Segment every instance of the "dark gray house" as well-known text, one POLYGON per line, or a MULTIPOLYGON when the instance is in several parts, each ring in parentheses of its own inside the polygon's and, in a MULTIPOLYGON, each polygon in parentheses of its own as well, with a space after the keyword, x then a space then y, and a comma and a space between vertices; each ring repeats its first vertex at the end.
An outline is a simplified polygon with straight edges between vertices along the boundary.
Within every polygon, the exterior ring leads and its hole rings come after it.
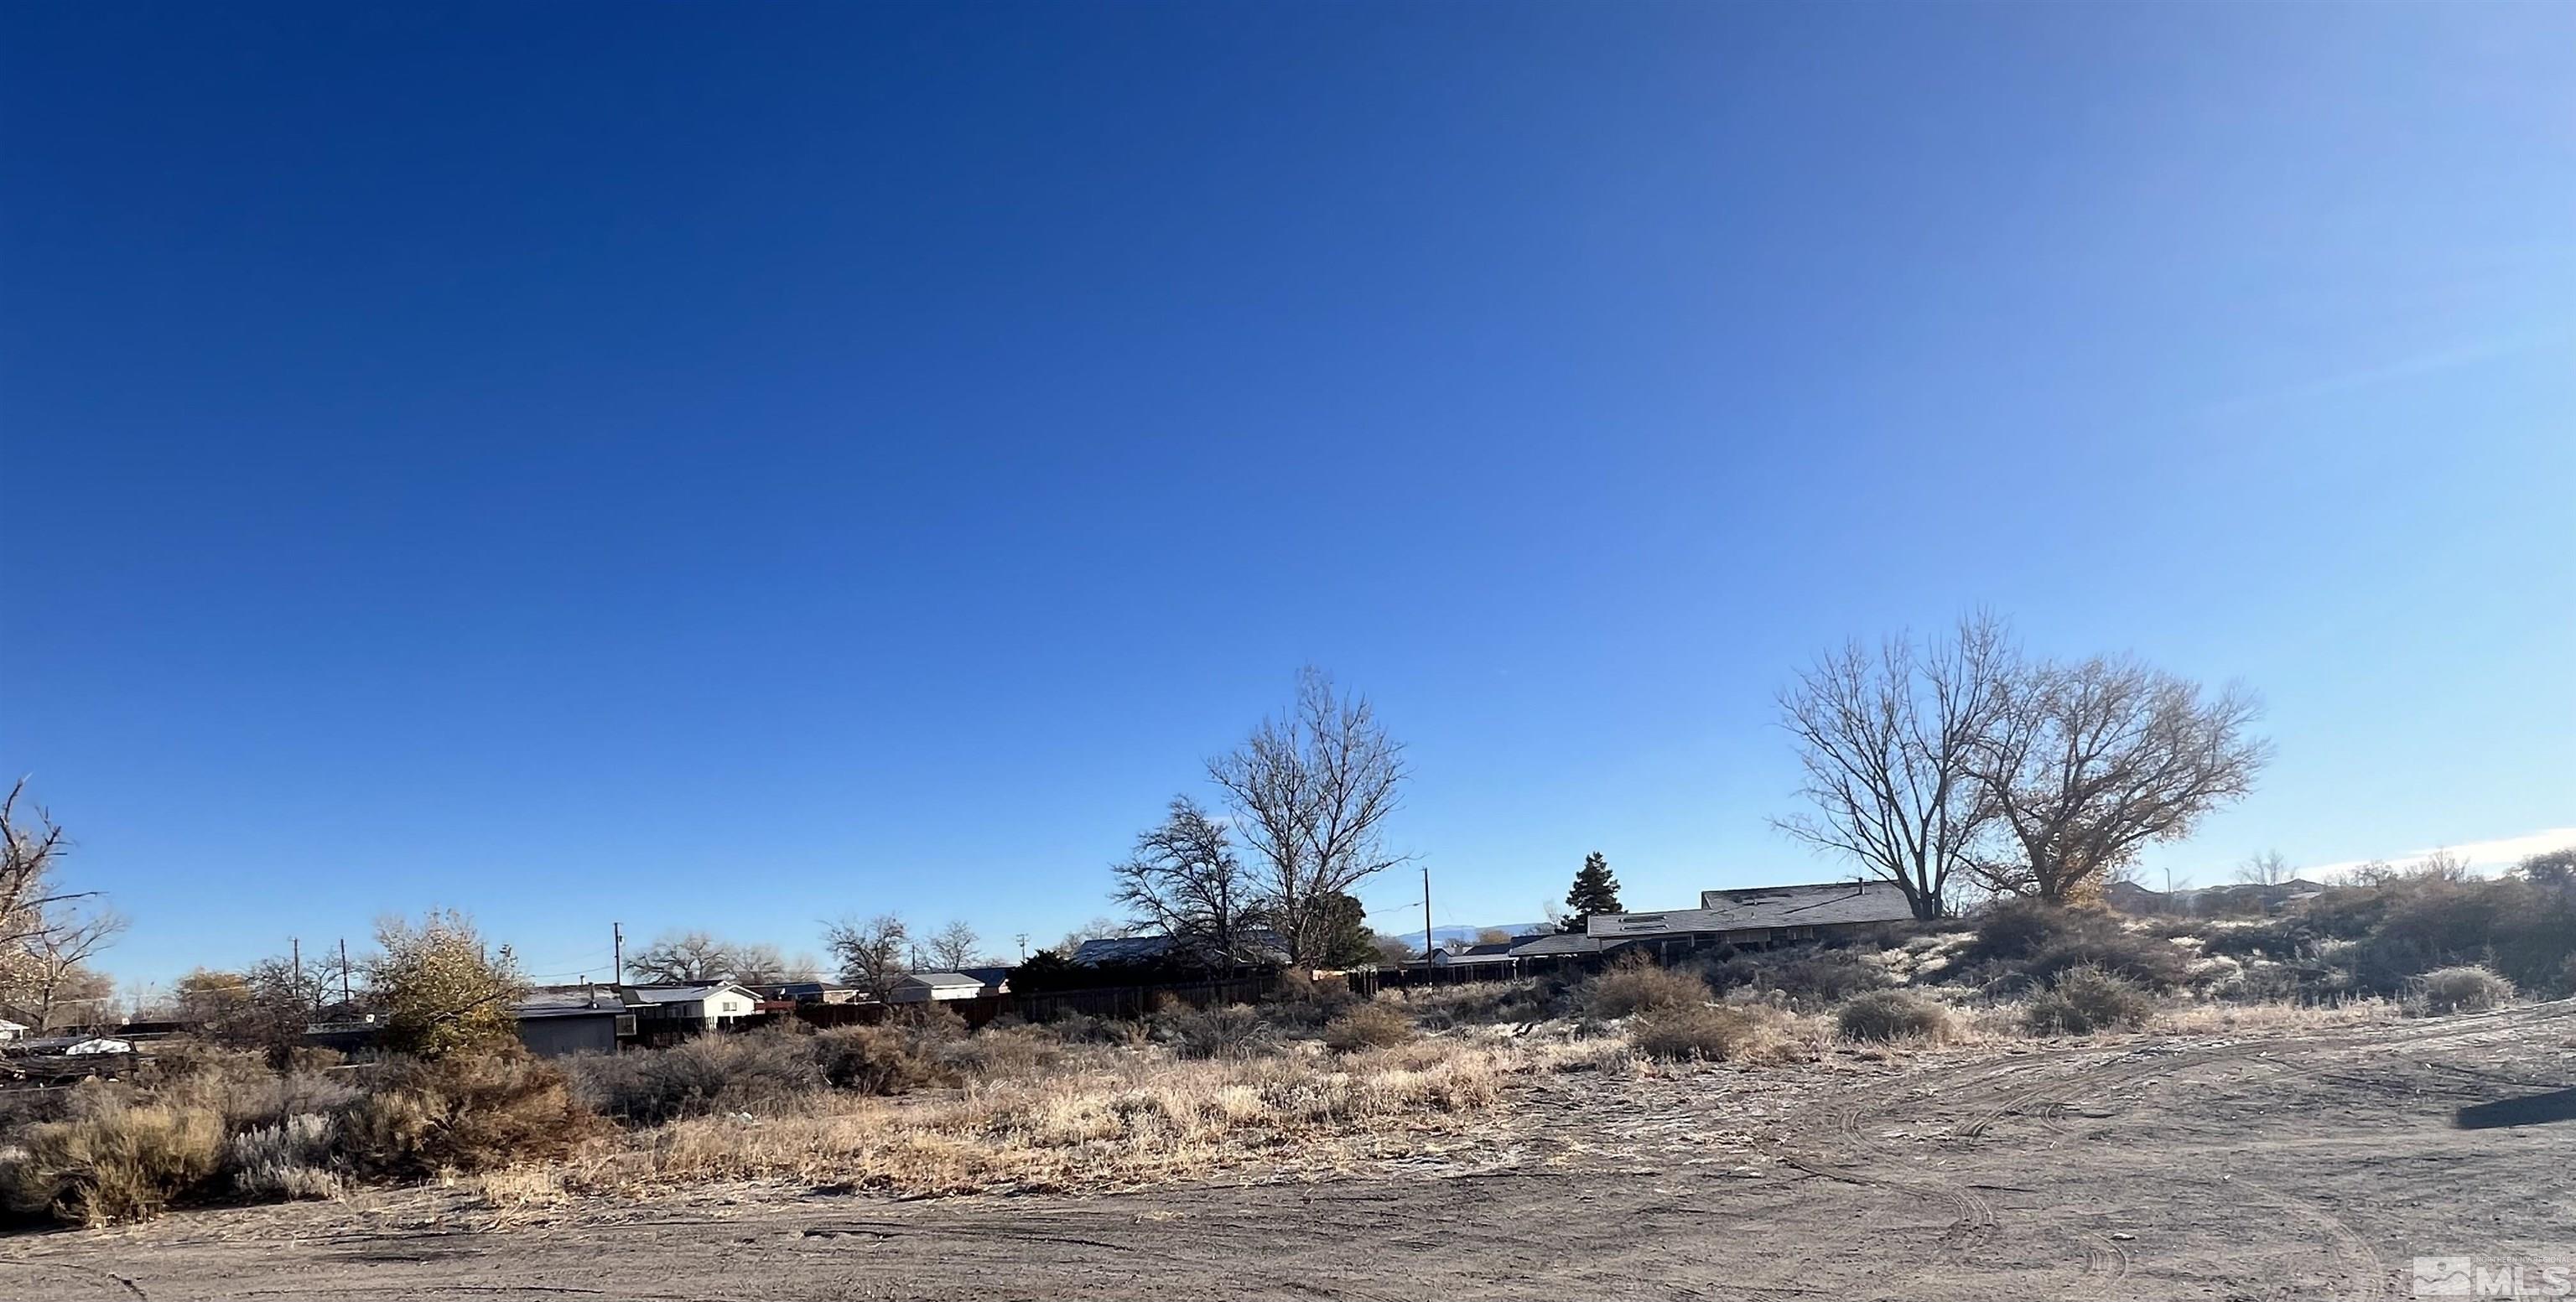
POLYGON ((585 1052, 614 1053, 621 1039, 636 1035, 636 1020, 614 988, 576 989, 538 992, 511 1006, 518 1033, 524 1045, 538 1057, 552 1057, 585 1052))

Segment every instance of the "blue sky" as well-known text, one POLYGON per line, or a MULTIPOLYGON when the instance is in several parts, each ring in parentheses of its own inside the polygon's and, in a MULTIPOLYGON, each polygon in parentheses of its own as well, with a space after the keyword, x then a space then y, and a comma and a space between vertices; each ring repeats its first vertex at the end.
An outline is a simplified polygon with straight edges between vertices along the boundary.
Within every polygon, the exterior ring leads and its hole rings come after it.
MULTIPOLYGON (((137 919, 110 967, 146 979, 364 933, 378 913, 464 906, 546 975, 605 972, 609 922, 639 937, 682 924, 812 948, 823 917, 884 911, 1046 939, 1105 909, 1106 864, 1316 662, 1375 697, 1418 772, 1393 839, 1433 869, 1442 923, 1528 919, 1599 848, 1642 906, 1835 869, 1768 830, 1797 783, 1770 694, 1821 647, 1992 606, 2039 652, 2119 650, 2264 693, 2280 756, 2258 795, 2149 861, 2208 879, 2267 846, 2313 865, 2576 825, 2576 10, 2564 6, 878 5, 95 5, 0 9, 0 753, 81 840, 76 870, 137 919)), ((1364 892, 1388 927, 1419 924, 1410 876, 1364 892)))

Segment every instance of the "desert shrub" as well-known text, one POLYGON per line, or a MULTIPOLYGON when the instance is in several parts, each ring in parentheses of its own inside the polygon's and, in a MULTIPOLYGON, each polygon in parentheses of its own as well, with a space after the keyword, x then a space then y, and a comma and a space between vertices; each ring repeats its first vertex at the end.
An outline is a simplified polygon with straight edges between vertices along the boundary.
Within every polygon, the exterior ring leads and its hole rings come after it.
POLYGON ((256 1126, 233 1135, 226 1141, 224 1161, 235 1192, 251 1198, 322 1199, 338 1197, 344 1187, 333 1158, 339 1130, 335 1117, 317 1113, 299 1113, 284 1117, 277 1124, 256 1126))
POLYGON ((1881 990, 1862 993, 1849 999, 1835 1011, 1836 1027, 1841 1035, 1851 1040, 1890 1041, 1902 1038, 1938 1039, 1947 1032, 1949 1016, 1942 1007, 1922 997, 1898 991, 1881 990))
POLYGON ((1655 1010, 1694 1006, 1706 1003, 1712 997, 1708 984, 1698 975, 1659 967, 1640 954, 1632 953, 1614 961, 1608 969, 1586 981, 1576 990, 1576 1003, 1587 1018, 1610 1019, 1631 1016, 1655 1010))
POLYGON ((920 1042, 903 1028, 892 1026, 853 1025, 823 1030, 809 1040, 810 1050, 825 1082, 833 1087, 873 1095, 896 1095, 935 1083, 942 1077, 938 1065, 922 1051, 920 1042))
POLYGON ((2484 1011, 2511 1000, 2515 993, 2514 984, 2508 979, 2482 966, 2464 965, 2433 970, 2418 978, 2413 1002, 2425 1013, 2432 1014, 2484 1011))
POLYGON ((1762 1013, 1739 1007, 1694 1003, 1661 1005, 1638 1013, 1628 1029, 1629 1040, 1638 1051, 1661 1061, 1720 1061, 1749 1056, 1758 1048, 1765 1047, 1771 1033, 1762 1013))
POLYGON ((562 1071, 518 1052, 477 1053, 454 1052, 435 1060, 396 1057, 379 1064, 364 1094, 342 1119, 343 1147, 352 1164, 365 1174, 409 1178, 449 1171, 472 1172, 563 1156, 599 1129, 598 1117, 575 1099, 562 1071))
POLYGON ((1415 1038, 1416 1030, 1410 1018, 1391 1005, 1368 1003, 1349 1009, 1324 1027, 1323 1040, 1329 1049, 1344 1053, 1371 1048, 1382 1048, 1405 1043, 1415 1038))
POLYGON ((953 1074, 984 1080, 1036 1078, 1059 1064, 1065 1058, 1064 1042, 1032 1027, 1005 1028, 990 1026, 963 1039, 934 1046, 937 1064, 953 1074))
POLYGON ((1813 1009, 1828 1007, 1861 992, 1887 987, 1893 980, 1883 967, 1866 960, 1857 948, 1802 947, 1766 952, 1727 951, 1700 966, 1707 983, 1718 992, 1741 989, 1780 993, 1791 1005, 1813 1009))
POLYGON ((1538 1022, 1568 1014, 1575 983, 1559 973, 1511 981, 1487 981, 1406 989, 1390 998, 1398 998, 1421 1027, 1436 1031, 1465 1026, 1538 1022))
POLYGON ((1180 1057, 1197 1059, 1254 1056, 1276 1048, 1275 1032, 1254 1009, 1240 1005, 1157 1014, 1153 1021, 1158 1037, 1168 1041, 1180 1057))
POLYGON ((2205 954, 2242 960, 2257 958, 2280 962, 2292 961, 2313 950, 2318 938, 2303 921, 2286 918, 2252 925, 2208 926, 2198 931, 2205 954))
POLYGON ((1137 1021, 1115 1018, 1101 1018, 1076 1012, 1063 1014, 1040 1025, 1047 1034, 1066 1044, 1099 1044, 1135 1048, 1146 1040, 1149 1028, 1137 1021))
POLYGON ((2127 930, 2114 915, 2096 909, 2064 906, 2036 900, 2012 900, 1988 908, 1977 918, 1977 937, 1964 957, 1988 981, 2018 973, 2043 983, 2073 968, 2099 968, 2145 986, 2169 988, 2183 984, 2189 974, 2189 956, 2168 940, 2127 930))
POLYGON ((763 1031, 751 1034, 702 1036, 666 1049, 566 1059, 566 1067, 581 1101, 605 1117, 647 1125, 718 1112, 763 1112, 824 1086, 824 1073, 802 1037, 763 1031))
POLYGON ((1346 980, 1333 977, 1320 981, 1294 969, 1281 973, 1276 990, 1256 1006, 1263 1020, 1275 1029, 1293 1035, 1313 1035, 1321 1032, 1331 1021, 1364 1001, 1351 991, 1346 980))
POLYGON ((2098 969, 2077 967, 2060 973, 2024 1009, 2025 1022, 2032 1033, 2044 1035, 2086 1035, 2141 1025, 2154 1012, 2155 1002, 2137 986, 2119 975, 2098 969))
POLYGON ((0 1198, 11 1212, 89 1226, 153 1217, 174 1203, 201 1193, 220 1169, 224 1152, 223 1124, 219 1113, 203 1106, 133 1102, 122 1089, 90 1089, 105 1082, 85 1082, 65 1119, 29 1126, 19 1138, 17 1149, 0 1162, 0 1198))

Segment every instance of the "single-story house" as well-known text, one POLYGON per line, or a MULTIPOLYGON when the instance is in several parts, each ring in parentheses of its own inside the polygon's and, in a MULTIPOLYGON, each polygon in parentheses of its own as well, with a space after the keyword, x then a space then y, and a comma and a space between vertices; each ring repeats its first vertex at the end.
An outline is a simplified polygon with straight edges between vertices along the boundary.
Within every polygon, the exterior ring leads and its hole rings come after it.
POLYGON ((615 1053, 621 1038, 632 1038, 637 1032, 637 1019, 614 989, 569 989, 538 992, 511 1006, 520 1040, 535 1055, 544 1058, 584 1052, 615 1053))
MULTIPOLYGON (((1167 935, 1092 939, 1084 941, 1070 958, 1073 963, 1089 966, 1110 963, 1149 963, 1185 958, 1198 943, 1167 935)), ((1288 948, 1284 938, 1265 927, 1240 933, 1244 948, 1256 962, 1285 962, 1288 948)))
POLYGON ((0 1044, 21 1040, 28 1034, 30 1027, 21 1023, 0 1018, 0 1044))
POLYGON ((995 995, 1008 993, 1008 983, 1012 968, 1004 965, 977 965, 957 968, 956 972, 966 976, 973 977, 983 983, 985 995, 995 995))
POLYGON ((1719 945, 1763 945, 1847 935, 1913 919, 1911 907, 1898 885, 1882 880, 1703 891, 1699 908, 1650 913, 1595 914, 1586 919, 1586 934, 1610 950, 1644 943, 1658 950, 1719 945))
POLYGON ((980 998, 987 992, 984 982, 977 977, 957 972, 915 972, 907 974, 895 982, 888 994, 887 1002, 891 1004, 911 1004, 980 998))
POLYGON ((670 1029, 690 1022, 711 1030, 733 1025, 757 1013, 760 994, 733 981, 691 984, 620 987, 628 1008, 639 1016, 639 1022, 670 1029))
POLYGON ((1539 960, 1560 961, 1600 954, 1603 947, 1603 941, 1582 932, 1557 932, 1517 938, 1511 949, 1511 956, 1526 963, 1539 960))
POLYGON ((1429 957, 1430 965, 1438 967, 1459 967, 1507 965, 1515 960, 1514 951, 1517 941, 1451 944, 1434 949, 1429 957))

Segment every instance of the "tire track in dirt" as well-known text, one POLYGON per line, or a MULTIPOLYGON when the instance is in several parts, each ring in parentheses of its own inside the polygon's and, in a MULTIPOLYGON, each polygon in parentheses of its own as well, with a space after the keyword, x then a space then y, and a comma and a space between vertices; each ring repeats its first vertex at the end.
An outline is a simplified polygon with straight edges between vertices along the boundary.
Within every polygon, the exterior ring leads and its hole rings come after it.
MULTIPOLYGON (((1976 1146, 2009 1117, 2028 1116, 2050 1130, 2062 1129, 2058 1114, 2072 1099, 2108 1096, 2125 1085, 2204 1069, 2258 1066, 2267 1071, 2314 1075, 2330 1069, 2286 1055, 2421 1048, 2452 1041, 2508 1036, 2576 1013, 2576 1001, 2561 1001, 2441 1021, 2267 1036, 2258 1034, 2190 1048, 2165 1039, 2134 1046, 2075 1046, 2047 1049, 1999 1067, 1990 1061, 1937 1069, 1909 1078, 1854 1086, 1820 1106, 1821 1118, 1793 1126, 1782 1143, 1814 1145, 1805 1153, 1783 1152, 1782 1164, 1815 1176, 1940 1202, 1952 1209, 1954 1221, 1946 1236, 1954 1252, 2012 1238, 2024 1228, 2009 1224, 1968 1184, 1933 1167, 1920 1168, 1927 1179, 1885 1177, 1853 1168, 1896 1165, 1907 1160, 1874 1138, 1868 1127, 1893 1121, 1901 1109, 1979 1104, 1981 1095, 2004 1092, 1947 1136, 1950 1144, 1976 1146), (2025 1080, 2031 1073, 2071 1064, 2067 1073, 2035 1084, 2025 1080)), ((2387 1279, 2375 1249, 2329 1209, 2278 1189, 2260 1186, 2259 1194, 2295 1219, 2317 1227, 2317 1251, 2375 1296, 2387 1279)), ((2027 1228, 2067 1240, 2080 1256, 2064 1296, 2113 1297, 2133 1267, 2129 1252, 2098 1231, 2045 1221, 2027 1228)), ((1924 1130, 1915 1117, 1908 1128, 1924 1130)))

